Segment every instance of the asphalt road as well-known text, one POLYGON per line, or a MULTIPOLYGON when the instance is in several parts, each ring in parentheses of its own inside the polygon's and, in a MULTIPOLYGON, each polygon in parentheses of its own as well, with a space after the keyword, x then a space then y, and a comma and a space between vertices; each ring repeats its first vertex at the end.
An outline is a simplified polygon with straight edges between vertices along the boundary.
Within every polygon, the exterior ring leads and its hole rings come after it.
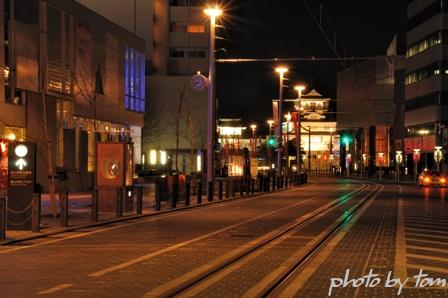
MULTIPOLYGON (((448 222, 445 189, 418 189, 414 187, 394 185, 378 186, 372 183, 331 178, 315 178, 307 186, 281 192, 171 213, 153 217, 82 230, 0 247, 0 297, 7 297, 153 297, 174 295, 196 297, 253 297, 261 295, 266 287, 287 271, 289 265, 306 257, 306 261, 269 295, 288 297, 323 297, 328 295, 332 279, 342 278, 349 268, 350 277, 361 277, 373 269, 383 283, 371 288, 349 286, 332 287, 332 295, 348 297, 361 296, 389 297, 397 294, 398 287, 385 287, 384 282, 389 271, 403 280, 416 274, 422 269, 434 277, 448 277, 448 222), (326 240, 314 250, 314 244, 326 240), (333 228, 339 220, 340 226, 333 228)), ((447 296, 447 289, 440 286, 415 288, 409 279, 401 295, 422 297, 447 296)))

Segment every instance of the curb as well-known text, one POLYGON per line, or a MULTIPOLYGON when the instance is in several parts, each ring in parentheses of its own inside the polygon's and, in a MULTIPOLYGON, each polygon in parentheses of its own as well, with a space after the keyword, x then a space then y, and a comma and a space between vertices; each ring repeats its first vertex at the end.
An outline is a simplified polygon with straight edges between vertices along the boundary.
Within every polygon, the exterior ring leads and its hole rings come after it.
POLYGON ((150 217, 186 210, 214 205, 232 201, 240 200, 257 196, 261 196, 276 193, 292 190, 296 188, 301 188, 309 185, 308 181, 307 183, 300 185, 284 189, 272 191, 251 194, 238 197, 230 198, 219 200, 215 200, 211 202, 206 202, 202 204, 191 205, 173 209, 158 211, 148 214, 140 214, 127 216, 93 223, 84 224, 66 228, 62 228, 55 231, 45 232, 33 235, 20 238, 7 240, 0 242, 0 246, 4 246, 12 244, 40 238, 44 238, 50 236, 78 230, 88 228, 102 226, 114 223, 124 222, 136 219, 140 219, 150 217))

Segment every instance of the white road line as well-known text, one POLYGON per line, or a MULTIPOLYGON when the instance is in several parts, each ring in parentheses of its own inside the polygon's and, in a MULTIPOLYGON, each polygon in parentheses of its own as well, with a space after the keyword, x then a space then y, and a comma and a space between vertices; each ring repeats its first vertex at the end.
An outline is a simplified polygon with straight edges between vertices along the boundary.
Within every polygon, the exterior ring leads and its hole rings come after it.
POLYGON ((409 239, 414 238, 412 239, 417 239, 414 237, 424 237, 433 239, 448 240, 448 237, 446 236, 442 236, 431 234, 414 233, 410 232, 406 232, 406 237, 409 239))
POLYGON ((426 251, 439 253, 448 254, 448 250, 446 249, 442 249, 430 247, 419 246, 411 245, 407 245, 407 248, 410 249, 421 250, 426 251))
MULTIPOLYGON (((395 259, 394 266, 394 271, 397 278, 398 276, 401 280, 405 280, 407 278, 406 259, 406 242, 404 222, 403 207, 403 200, 400 196, 398 200, 397 220, 396 243, 395 259)), ((401 193, 401 185, 399 188, 401 193)))
POLYGON ((412 258, 428 260, 444 262, 444 263, 448 263, 448 258, 438 257, 430 256, 426 255, 416 254, 408 253, 407 256, 408 257, 412 258))
POLYGON ((40 295, 44 295, 51 294, 56 292, 67 288, 73 286, 73 284, 60 284, 60 285, 50 288, 46 290, 41 291, 36 294, 40 295))

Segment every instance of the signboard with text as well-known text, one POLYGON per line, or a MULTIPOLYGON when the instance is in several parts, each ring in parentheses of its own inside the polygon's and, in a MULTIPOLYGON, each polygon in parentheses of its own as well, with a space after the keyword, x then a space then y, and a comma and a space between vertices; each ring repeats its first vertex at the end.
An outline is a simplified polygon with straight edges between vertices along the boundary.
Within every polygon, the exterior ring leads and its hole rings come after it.
POLYGON ((31 229, 32 197, 35 188, 36 178, 36 147, 35 143, 29 142, 11 142, 8 147, 8 225, 8 229, 13 230, 24 230, 31 229))

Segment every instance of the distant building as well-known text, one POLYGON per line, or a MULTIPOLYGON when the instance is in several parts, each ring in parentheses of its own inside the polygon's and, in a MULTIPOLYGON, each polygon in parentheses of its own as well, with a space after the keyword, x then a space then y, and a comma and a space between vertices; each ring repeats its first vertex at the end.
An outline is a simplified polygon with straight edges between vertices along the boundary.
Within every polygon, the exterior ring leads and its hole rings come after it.
POLYGON ((448 117, 448 65, 447 60, 448 54, 447 50, 448 38, 447 32, 448 26, 446 21, 448 10, 448 0, 429 1, 425 0, 416 0, 408 1, 407 14, 406 55, 405 67, 406 71, 405 86, 405 122, 406 134, 403 149, 408 156, 408 164, 412 166, 412 154, 415 149, 421 150, 420 168, 432 168, 434 164, 433 158, 434 146, 442 146, 445 153, 448 145, 448 131, 447 127, 448 117))
POLYGON ((49 166, 63 168, 69 171, 70 188, 77 190, 89 189, 92 185, 92 172, 94 168, 94 141, 121 141, 138 140, 143 124, 145 108, 145 41, 72 0, 24 0, 18 1, 0 0, 0 5, 3 9, 0 36, 3 40, 3 49, 0 53, 0 62, 4 70, 4 75, 0 77, 0 139, 36 141, 38 145, 38 165, 37 180, 46 190, 48 184, 49 166))
MULTIPOLYGON (((146 40, 146 55, 147 109, 145 117, 145 126, 143 130, 143 148, 142 155, 149 156, 150 152, 159 151, 167 151, 173 170, 175 166, 172 160, 176 150, 176 141, 179 137, 178 151, 181 157, 178 162, 178 168, 182 171, 191 172, 190 165, 197 156, 190 153, 205 149, 207 110, 207 91, 192 91, 190 78, 199 71, 206 75, 208 71, 209 39, 209 19, 202 11, 207 1, 199 0, 134 0, 130 1, 116 0, 76 0, 126 29, 146 40), (176 132, 176 125, 178 121, 180 125, 180 130, 176 132)), ((147 157, 145 168, 149 166, 147 157)))
POLYGON ((337 78, 337 129, 339 134, 346 136, 346 143, 341 144, 341 163, 342 169, 349 165, 352 171, 360 170, 361 165, 367 167, 372 171, 378 166, 390 166, 393 158, 393 135, 394 127, 398 129, 402 125, 394 120, 399 116, 400 106, 395 104, 395 77, 396 69, 402 62, 403 58, 396 55, 396 38, 394 38, 385 56, 381 56, 357 63, 343 71, 339 72, 337 78))

